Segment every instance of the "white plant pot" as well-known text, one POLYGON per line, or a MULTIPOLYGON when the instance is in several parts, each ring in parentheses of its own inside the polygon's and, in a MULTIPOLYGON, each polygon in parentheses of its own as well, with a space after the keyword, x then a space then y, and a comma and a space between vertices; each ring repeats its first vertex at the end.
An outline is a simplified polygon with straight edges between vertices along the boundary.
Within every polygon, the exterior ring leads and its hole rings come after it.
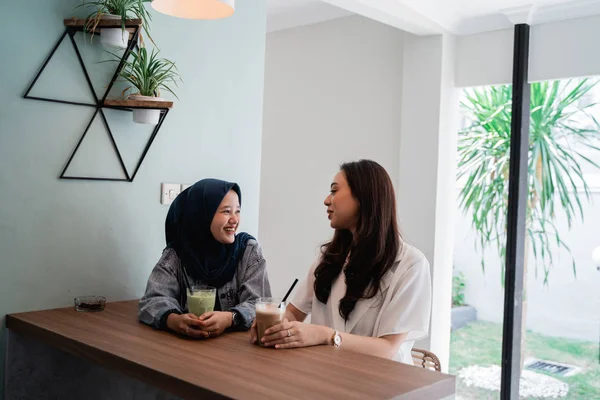
MULTIPOLYGON (((124 49, 128 47, 129 32, 120 28, 101 28, 100 41, 101 45, 108 47, 115 48, 120 48, 124 49)), ((106 14, 101 18, 106 19, 121 20, 121 16, 109 14, 106 14)))
MULTIPOLYGON (((160 118, 161 110, 157 109, 133 109, 133 118, 134 122, 144 124, 157 125, 160 118)), ((158 107, 160 107, 160 103, 167 100, 162 98, 146 96, 138 95, 132 95, 128 97, 131 100, 140 100, 156 102, 158 107)))

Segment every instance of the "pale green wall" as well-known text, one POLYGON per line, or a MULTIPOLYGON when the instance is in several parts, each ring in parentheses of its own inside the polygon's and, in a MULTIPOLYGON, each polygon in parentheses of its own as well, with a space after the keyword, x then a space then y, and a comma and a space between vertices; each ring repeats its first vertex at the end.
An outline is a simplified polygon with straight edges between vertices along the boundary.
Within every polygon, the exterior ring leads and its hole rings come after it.
MULTIPOLYGON (((73 296, 84 294, 102 294, 113 300, 131 299, 142 295, 148 274, 160 255, 164 244, 163 225, 167 207, 159 204, 159 182, 189 183, 208 175, 238 181, 243 189, 243 229, 257 234, 265 35, 265 5, 263 0, 239 1, 233 18, 216 21, 193 21, 164 16, 153 11, 152 33, 164 56, 175 61, 184 80, 178 91, 179 100, 167 118, 134 183, 87 182, 57 180, 58 175, 90 115, 91 109, 23 99, 22 94, 63 30, 62 19, 73 15, 72 7, 80 1, 46 0, 28 0, 1 4, 0 9, 0 193, 0 318, 9 313, 72 305, 73 296)), ((65 49, 64 55, 48 72, 38 94, 57 92, 74 100, 87 90, 77 68, 72 68, 74 59, 65 49)), ((83 158, 77 159, 77 172, 115 171, 113 156, 104 156, 106 140, 100 135, 89 143, 83 158)), ((131 119, 112 113, 117 139, 129 149, 144 132, 141 126, 132 124, 131 119)), ((83 54, 95 58, 102 54, 95 43, 86 43, 83 54)), ((91 63, 91 73, 109 66, 91 63)))

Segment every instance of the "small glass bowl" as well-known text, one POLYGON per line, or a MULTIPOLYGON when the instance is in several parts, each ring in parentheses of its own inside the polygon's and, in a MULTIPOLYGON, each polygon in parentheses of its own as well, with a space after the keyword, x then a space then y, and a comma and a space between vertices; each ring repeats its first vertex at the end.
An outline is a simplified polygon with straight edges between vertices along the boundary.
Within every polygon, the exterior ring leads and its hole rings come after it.
POLYGON ((83 312, 94 312, 103 311, 105 307, 106 298, 102 296, 81 296, 74 299, 75 310, 83 312))

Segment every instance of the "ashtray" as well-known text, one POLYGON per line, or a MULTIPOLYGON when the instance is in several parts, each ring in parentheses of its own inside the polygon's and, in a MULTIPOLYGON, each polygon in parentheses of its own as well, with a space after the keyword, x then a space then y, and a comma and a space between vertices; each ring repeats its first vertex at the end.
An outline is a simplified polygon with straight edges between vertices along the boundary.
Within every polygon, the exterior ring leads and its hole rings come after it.
POLYGON ((102 296, 81 296, 74 299, 75 310, 85 312, 92 312, 103 311, 105 307, 106 298, 102 296))

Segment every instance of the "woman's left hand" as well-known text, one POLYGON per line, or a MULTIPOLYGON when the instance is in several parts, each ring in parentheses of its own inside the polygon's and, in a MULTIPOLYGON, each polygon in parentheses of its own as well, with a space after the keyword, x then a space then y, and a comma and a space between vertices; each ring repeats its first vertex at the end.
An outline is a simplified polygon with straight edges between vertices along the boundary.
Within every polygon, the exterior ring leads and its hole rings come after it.
POLYGON ((216 337, 220 335, 228 328, 232 326, 232 312, 222 312, 216 311, 214 312, 209 312, 202 314, 199 318, 198 327, 202 330, 209 333, 209 337, 216 337))
POLYGON ((262 340, 265 346, 270 347, 274 347, 277 349, 284 349, 320 345, 328 343, 331 336, 333 336, 333 329, 324 326, 309 324, 297 321, 289 322, 286 320, 281 324, 277 325, 266 330, 262 340))

